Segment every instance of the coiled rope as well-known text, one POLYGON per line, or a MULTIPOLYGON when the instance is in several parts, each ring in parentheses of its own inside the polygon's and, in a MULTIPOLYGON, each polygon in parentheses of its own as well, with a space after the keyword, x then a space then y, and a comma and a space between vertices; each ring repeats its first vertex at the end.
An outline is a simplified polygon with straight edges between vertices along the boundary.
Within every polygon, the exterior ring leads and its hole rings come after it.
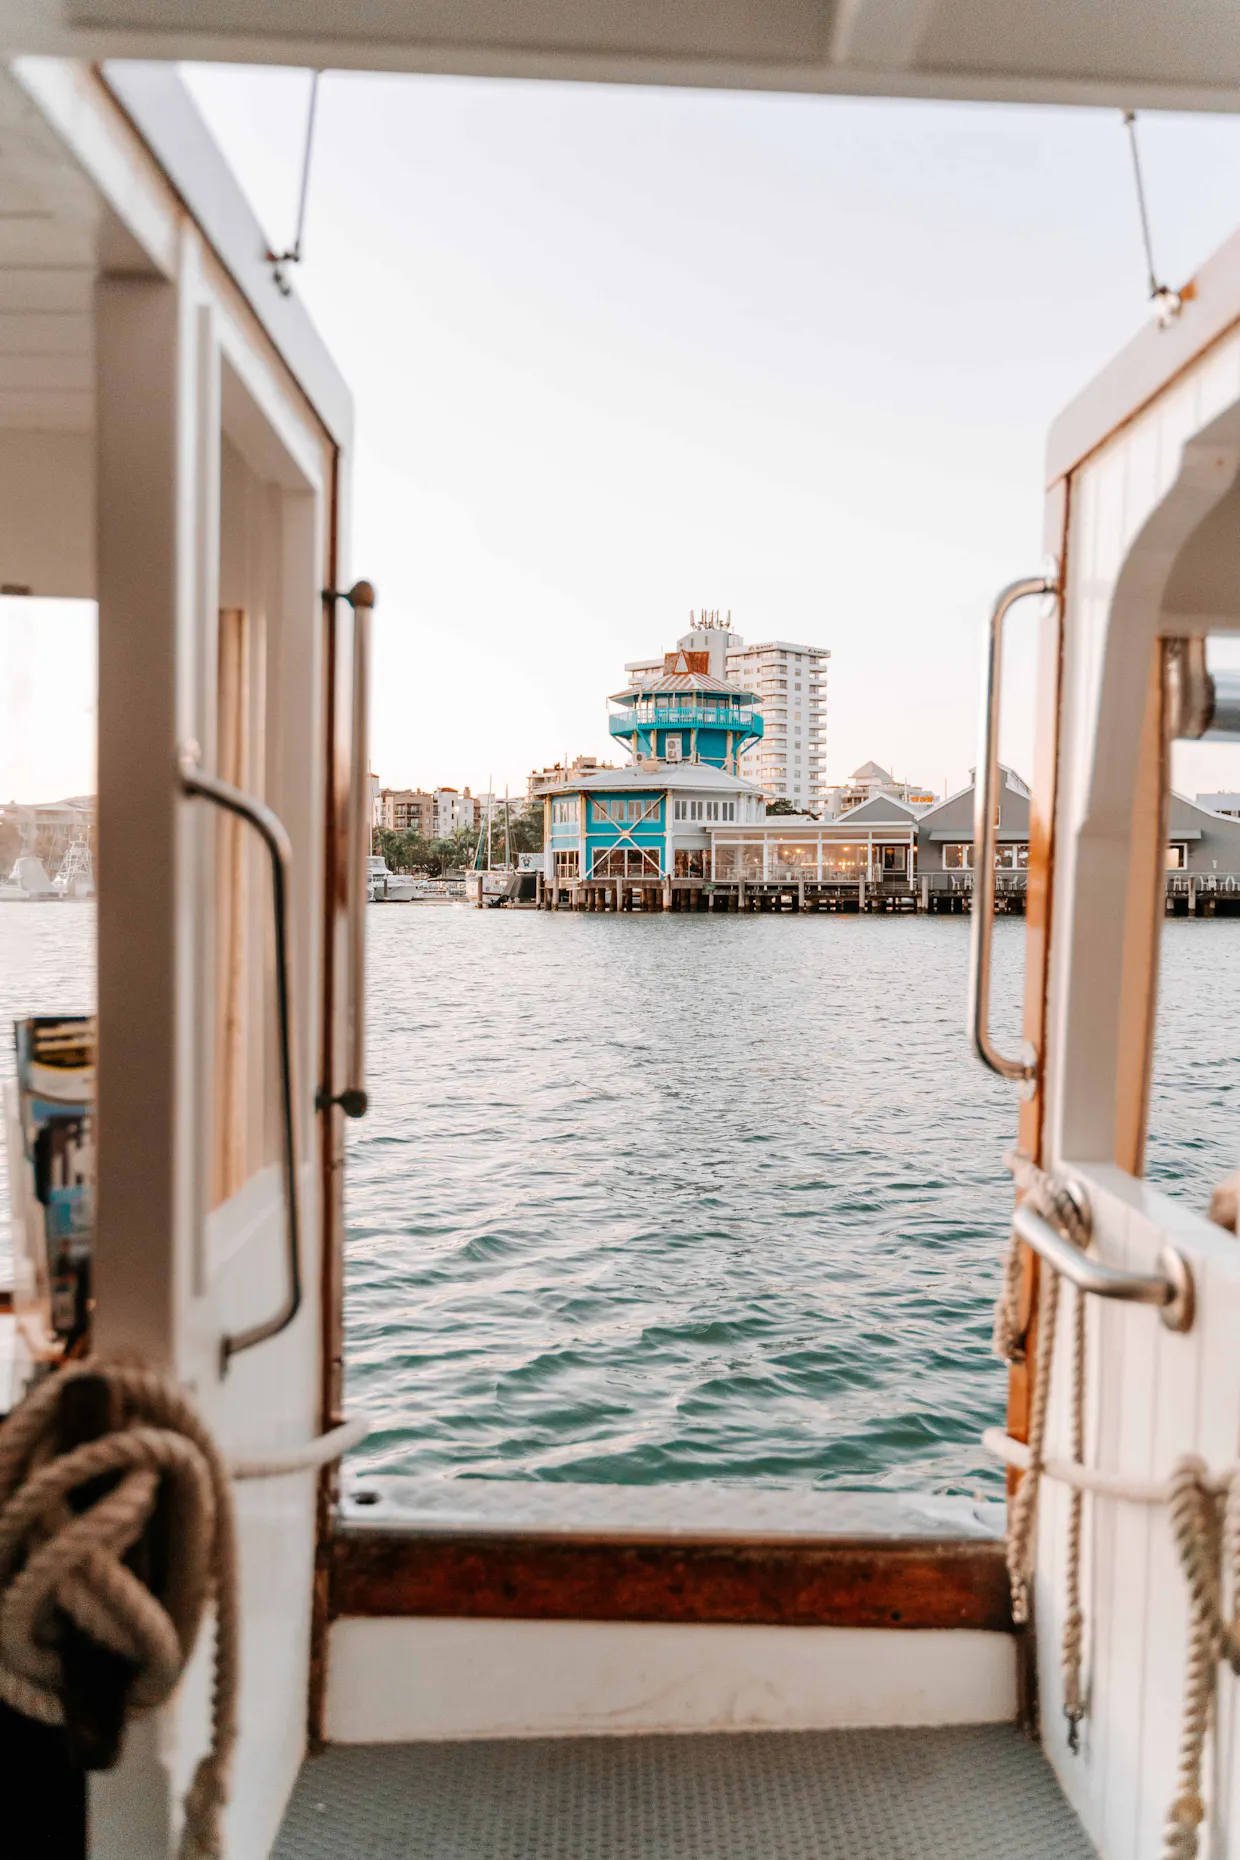
MULTIPOLYGON (((1028 1624, 1033 1574, 1035 1530, 1040 1483, 1045 1469, 1045 1446, 1060 1295, 1060 1276, 1042 1260, 1038 1320, 1039 1342, 1029 1423, 1028 1467, 1010 1504, 1006 1548, 1014 1622, 1028 1624)), ((1069 1748, 1075 1753, 1079 1747, 1079 1726, 1085 1715, 1081 1676, 1084 1623, 1080 1586, 1083 1492, 1074 1486, 1070 1495, 1066 1565, 1067 1600, 1061 1654, 1069 1748)), ((1005 1160, 1022 1197, 1072 1243, 1083 1250, 1090 1240, 1087 1218, 1072 1193, 1021 1153, 1013 1152, 1005 1160)), ((993 1348, 1009 1366, 1025 1359, 1025 1334, 1022 1329, 1019 1298, 1022 1268, 1022 1243, 1013 1231, 995 1314, 993 1348)), ((1084 1452, 1085 1351, 1085 1297, 1078 1290, 1074 1305, 1072 1378, 1070 1420, 1072 1461, 1081 1464, 1084 1452)))
POLYGON ((157 1371, 89 1361, 69 1366, 40 1384, 0 1426, 0 1697, 22 1714, 50 1725, 65 1723, 65 1676, 59 1647, 58 1610, 88 1637, 134 1666, 125 1709, 148 1711, 171 1696, 190 1658, 208 1600, 215 1606, 214 1678, 209 1749, 200 1761, 185 1800, 180 1860, 217 1860, 221 1853, 220 1823, 237 1731, 238 1623, 236 1545, 229 1471, 199 1415, 178 1387, 157 1371), (61 1454, 56 1449, 60 1401, 66 1385, 88 1375, 107 1384, 118 1410, 116 1429, 61 1454), (157 1597, 123 1561, 152 1518, 157 1498, 167 1507, 169 1540, 176 1546, 157 1597), (82 1510, 81 1488, 100 1482, 82 1510))
POLYGON ((1216 1692, 1218 1663, 1225 1659, 1233 1672, 1240 1675, 1240 1624, 1235 1613, 1240 1587, 1240 1469, 1234 1468, 1221 1477, 1212 1476, 1200 1457, 1189 1455, 1178 1461, 1169 1481, 1168 1498, 1172 1531, 1189 1590, 1189 1635, 1183 1719, 1178 1758, 1177 1791, 1168 1814, 1164 1838, 1164 1860, 1193 1860, 1198 1852, 1198 1833, 1206 1812, 1202 1789, 1203 1752, 1216 1692), (1223 1617, 1224 1579, 1230 1579, 1233 1619, 1223 1617))

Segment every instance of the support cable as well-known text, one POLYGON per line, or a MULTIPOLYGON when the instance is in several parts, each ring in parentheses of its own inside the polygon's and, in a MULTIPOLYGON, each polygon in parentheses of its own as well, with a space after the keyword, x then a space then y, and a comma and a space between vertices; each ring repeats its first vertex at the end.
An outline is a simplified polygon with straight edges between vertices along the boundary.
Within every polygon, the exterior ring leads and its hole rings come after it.
POLYGON ((290 296, 292 287, 285 268, 300 263, 302 258, 302 246, 307 204, 319 82, 322 72, 316 69, 312 74, 301 177, 295 237, 292 246, 280 254, 268 249, 265 256, 272 269, 273 280, 283 296, 290 296))
POLYGON ((1147 273, 1149 300, 1155 305, 1158 324, 1162 328, 1166 328, 1177 319, 1182 309, 1184 299, 1182 293, 1159 281, 1154 260, 1145 191, 1136 132, 1136 112, 1129 110, 1123 113, 1122 122, 1128 134, 1147 273))

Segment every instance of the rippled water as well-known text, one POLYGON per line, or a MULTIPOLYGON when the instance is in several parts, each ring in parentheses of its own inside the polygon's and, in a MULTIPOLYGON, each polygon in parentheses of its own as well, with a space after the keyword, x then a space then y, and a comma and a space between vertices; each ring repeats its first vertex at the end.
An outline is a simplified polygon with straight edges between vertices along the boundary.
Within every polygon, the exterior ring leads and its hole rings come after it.
MULTIPOLYGON (((990 1314, 1011 1191, 1000 1159, 1014 1137, 1015 1095, 968 1058, 961 1029, 968 930, 966 919, 595 917, 394 906, 369 912, 371 1115, 353 1131, 349 1166, 348 1349, 350 1396, 377 1420, 361 1462, 387 1470, 620 1482, 717 1479, 976 1491, 996 1482, 976 1438, 1003 1410, 1004 1372, 988 1353, 990 1314)), ((1240 1016, 1240 922, 1169 923, 1149 1173, 1199 1202, 1240 1156, 1236 1055, 1240 1016)), ((61 904, 0 908, 0 1017, 89 1004, 93 909, 61 904)), ((1011 1043, 1024 939, 1020 923, 997 925, 996 1023, 1011 1043)), ((0 1076, 12 1072, 7 1033, 0 1076)))

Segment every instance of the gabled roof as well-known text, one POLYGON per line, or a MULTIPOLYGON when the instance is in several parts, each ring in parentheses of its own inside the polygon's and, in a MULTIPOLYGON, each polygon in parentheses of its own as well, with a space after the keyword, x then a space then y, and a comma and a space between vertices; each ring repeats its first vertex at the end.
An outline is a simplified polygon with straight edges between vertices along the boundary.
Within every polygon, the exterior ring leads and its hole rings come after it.
POLYGON ((905 825, 920 818, 928 810, 905 802, 893 796, 877 795, 845 811, 836 817, 839 822, 863 821, 877 823, 886 822, 905 825))
POLYGON ((731 795, 760 795, 764 792, 757 784, 706 763, 649 761, 620 768, 592 772, 571 780, 540 797, 553 799, 575 792, 675 792, 702 791, 725 792, 731 795))
POLYGON ((888 783, 893 783, 894 779, 890 772, 871 760, 865 763, 855 770, 849 778, 850 781, 880 781, 888 783))
POLYGON ((692 693, 727 697, 735 701, 754 694, 728 680, 722 680, 705 673, 685 673, 665 674, 647 682, 630 684, 624 691, 612 695, 610 702, 626 703, 637 697, 648 698, 654 695, 680 695, 692 693))
POLYGON ((1173 790, 1170 797, 1168 838, 1201 837, 1205 832, 1212 838, 1233 838, 1240 843, 1240 821, 1206 808, 1173 790))
MULTIPOLYGON (((961 797, 973 793, 976 779, 971 779, 967 786, 953 792, 931 807, 917 810, 919 818, 924 822, 930 822, 936 814, 958 802, 961 797)), ((1003 780, 1004 787, 1015 796, 1027 800, 1031 798, 1031 792, 1027 785, 1017 773, 1006 765, 1000 764, 999 772, 1003 780)), ((976 771, 971 771, 971 776, 975 777, 976 771)))

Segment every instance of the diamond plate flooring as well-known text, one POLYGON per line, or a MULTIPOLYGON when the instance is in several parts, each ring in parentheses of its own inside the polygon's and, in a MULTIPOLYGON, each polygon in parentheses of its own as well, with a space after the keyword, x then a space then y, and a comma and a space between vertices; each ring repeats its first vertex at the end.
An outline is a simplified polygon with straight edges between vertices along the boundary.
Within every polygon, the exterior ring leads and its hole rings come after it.
POLYGON ((627 1860, 940 1860, 1093 1860, 1093 1852, 1039 1750, 1011 1725, 948 1728, 564 1739, 336 1747, 304 1763, 272 1860, 627 1860))

